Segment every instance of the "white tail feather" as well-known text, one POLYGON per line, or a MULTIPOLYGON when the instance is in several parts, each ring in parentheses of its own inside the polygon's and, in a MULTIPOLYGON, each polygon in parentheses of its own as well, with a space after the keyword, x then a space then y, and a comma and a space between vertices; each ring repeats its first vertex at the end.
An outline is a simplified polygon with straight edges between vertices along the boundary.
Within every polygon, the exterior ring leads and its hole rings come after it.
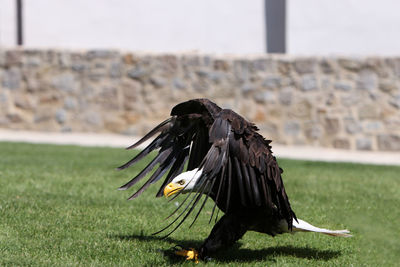
POLYGON ((314 226, 302 220, 298 219, 298 222, 295 221, 297 220, 293 220, 293 226, 292 231, 295 232, 301 231, 302 232, 314 232, 321 233, 333 236, 350 237, 352 236, 348 230, 332 230, 320 228, 314 226))

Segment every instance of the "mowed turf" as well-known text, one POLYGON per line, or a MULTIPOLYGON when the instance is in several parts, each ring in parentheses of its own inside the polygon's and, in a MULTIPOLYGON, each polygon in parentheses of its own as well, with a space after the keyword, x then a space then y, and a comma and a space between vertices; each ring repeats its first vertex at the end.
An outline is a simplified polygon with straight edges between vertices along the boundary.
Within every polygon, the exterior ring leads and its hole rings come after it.
MULTIPOLYGON (((110 148, 96 148, 8 143, 0 143, 0 266, 14 265, 55 266, 146 266, 196 265, 172 254, 174 246, 196 247, 200 245, 212 229, 213 223, 208 224, 212 204, 210 200, 193 228, 188 228, 192 217, 169 238, 163 239, 151 234, 166 225, 164 218, 171 213, 182 198, 169 202, 164 198, 154 198, 160 182, 154 185, 133 201, 125 201, 135 190, 121 191, 115 190, 138 173, 149 159, 144 160, 141 164, 123 171, 115 171, 116 167, 131 158, 137 152, 110 148)), ((283 177, 292 206, 298 217, 317 226, 334 229, 348 228, 355 236, 351 238, 340 238, 311 233, 287 234, 273 237, 249 231, 236 245, 217 254, 206 263, 201 262, 197 265, 218 266, 222 265, 241 266, 398 266, 400 259, 400 167, 299 161, 279 159, 279 163, 285 171, 283 177)))

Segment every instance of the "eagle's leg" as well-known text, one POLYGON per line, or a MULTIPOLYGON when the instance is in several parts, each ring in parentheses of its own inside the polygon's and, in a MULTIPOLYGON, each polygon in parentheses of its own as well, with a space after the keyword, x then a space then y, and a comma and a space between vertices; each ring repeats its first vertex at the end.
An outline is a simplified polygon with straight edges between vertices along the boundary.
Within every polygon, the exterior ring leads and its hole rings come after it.
POLYGON ((231 246, 245 234, 248 229, 247 225, 240 218, 240 217, 234 214, 225 214, 216 224, 213 228, 209 236, 201 246, 198 252, 198 258, 203 259, 214 252, 223 247, 231 246))

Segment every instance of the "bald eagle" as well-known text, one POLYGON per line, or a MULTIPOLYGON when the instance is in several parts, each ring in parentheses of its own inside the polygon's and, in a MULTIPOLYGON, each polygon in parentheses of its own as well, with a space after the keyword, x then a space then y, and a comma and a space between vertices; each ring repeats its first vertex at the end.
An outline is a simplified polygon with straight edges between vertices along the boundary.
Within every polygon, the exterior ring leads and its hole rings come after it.
POLYGON ((118 189, 126 190, 141 180, 158 165, 151 177, 129 199, 137 198, 144 190, 167 174, 156 196, 176 197, 181 194, 189 193, 173 213, 179 212, 174 220, 155 235, 169 229, 167 236, 176 230, 188 217, 197 205, 200 205, 191 225, 192 226, 209 198, 215 202, 210 217, 212 221, 216 207, 224 213, 220 220, 215 224, 209 236, 198 249, 182 249, 175 253, 194 260, 203 259, 222 247, 230 246, 250 230, 268 234, 272 236, 284 233, 293 233, 299 231, 321 233, 334 236, 350 236, 348 230, 331 230, 319 228, 297 218, 290 205, 281 176, 282 171, 271 151, 270 140, 266 140, 257 132, 258 128, 230 109, 222 109, 208 99, 195 99, 178 104, 172 109, 170 117, 152 130, 136 143, 126 149, 132 149, 158 134, 150 144, 132 159, 117 169, 124 169, 136 163, 154 150, 158 149, 158 153, 150 163, 135 177, 118 189), (183 171, 187 162, 186 172, 183 171))

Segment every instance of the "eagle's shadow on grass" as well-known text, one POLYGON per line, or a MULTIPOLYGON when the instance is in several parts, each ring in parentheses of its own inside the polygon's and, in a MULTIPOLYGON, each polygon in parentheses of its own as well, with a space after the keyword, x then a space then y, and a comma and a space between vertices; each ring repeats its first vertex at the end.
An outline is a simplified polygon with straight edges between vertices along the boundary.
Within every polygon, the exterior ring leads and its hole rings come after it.
MULTIPOLYGON (((212 256, 210 260, 213 261, 228 263, 229 262, 250 262, 263 260, 276 261, 276 257, 286 256, 290 256, 298 258, 318 260, 327 261, 331 259, 339 257, 342 253, 340 251, 328 250, 322 250, 314 248, 305 247, 285 246, 269 247, 255 250, 244 248, 240 248, 241 244, 240 241, 232 246, 214 254, 212 256)), ((197 248, 204 242, 197 240, 180 240, 168 237, 163 240, 172 244, 170 249, 161 250, 164 256, 166 256, 171 263, 178 263, 184 261, 183 257, 174 254, 174 247, 178 245, 188 249, 192 247, 197 248)), ((162 239, 156 236, 136 235, 115 235, 111 237, 123 240, 137 240, 146 242, 159 241, 162 239)))

